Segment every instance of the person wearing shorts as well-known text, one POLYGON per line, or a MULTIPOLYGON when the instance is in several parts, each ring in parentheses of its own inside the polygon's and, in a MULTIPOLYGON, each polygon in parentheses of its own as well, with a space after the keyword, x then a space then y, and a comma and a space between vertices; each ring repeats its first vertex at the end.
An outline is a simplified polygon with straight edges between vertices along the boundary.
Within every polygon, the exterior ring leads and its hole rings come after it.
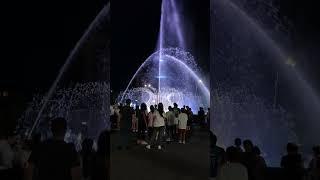
POLYGON ((186 111, 183 107, 181 110, 181 112, 178 117, 178 121, 179 137, 179 143, 185 144, 186 134, 187 125, 188 119, 188 114, 187 116, 186 111))

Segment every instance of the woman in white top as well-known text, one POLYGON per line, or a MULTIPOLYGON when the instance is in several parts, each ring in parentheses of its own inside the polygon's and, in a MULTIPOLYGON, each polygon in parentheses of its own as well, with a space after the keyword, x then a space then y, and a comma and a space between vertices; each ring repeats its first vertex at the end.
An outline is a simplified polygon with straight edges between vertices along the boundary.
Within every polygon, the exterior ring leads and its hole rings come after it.
POLYGON ((147 149, 151 149, 151 146, 157 146, 159 150, 162 149, 162 144, 164 136, 165 124, 165 115, 163 105, 164 104, 160 103, 158 105, 158 109, 154 111, 153 116, 153 131, 151 139, 149 145, 146 146, 147 149))
POLYGON ((185 144, 186 131, 187 127, 188 116, 185 111, 182 107, 181 112, 178 117, 178 121, 179 137, 179 143, 181 143, 185 144))

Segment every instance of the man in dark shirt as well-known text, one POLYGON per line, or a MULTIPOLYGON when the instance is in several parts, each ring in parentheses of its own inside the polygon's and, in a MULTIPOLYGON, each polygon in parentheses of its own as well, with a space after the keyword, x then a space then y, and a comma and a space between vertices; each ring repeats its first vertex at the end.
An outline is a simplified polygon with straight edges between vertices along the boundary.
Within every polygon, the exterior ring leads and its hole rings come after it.
POLYGON ((303 178, 304 171, 303 162, 301 154, 298 153, 298 146, 292 143, 288 143, 287 146, 287 155, 283 156, 281 162, 281 166, 283 170, 283 179, 286 180, 302 180, 303 178))
POLYGON ((130 139, 130 135, 132 123, 132 119, 135 114, 134 110, 131 106, 130 108, 131 100, 129 99, 126 100, 126 104, 120 111, 120 117, 121 115, 120 122, 120 131, 121 145, 117 148, 121 149, 124 147, 128 149, 129 147, 130 139))
POLYGON ((64 141, 64 138, 66 131, 67 124, 65 118, 57 118, 52 121, 51 125, 51 129, 53 136, 53 138, 49 140, 42 143, 33 150, 29 158, 29 163, 28 167, 26 171, 26 179, 29 180, 36 179, 43 180, 41 179, 50 180, 81 180, 81 174, 80 161, 77 153, 73 144, 69 144, 64 141), (37 172, 36 174, 32 172, 37 172))
POLYGON ((216 145, 217 141, 217 137, 210 131, 210 177, 212 178, 216 178, 218 173, 218 171, 221 167, 225 161, 225 150, 222 148, 216 145))
POLYGON ((253 151, 254 146, 252 141, 248 139, 247 139, 243 141, 243 145, 244 151, 245 152, 241 153, 242 164, 247 168, 248 172, 248 179, 250 180, 254 180, 254 176, 255 160, 255 155, 253 151))
POLYGON ((201 126, 204 127, 205 123, 205 113, 203 108, 201 106, 198 112, 198 119, 201 126))

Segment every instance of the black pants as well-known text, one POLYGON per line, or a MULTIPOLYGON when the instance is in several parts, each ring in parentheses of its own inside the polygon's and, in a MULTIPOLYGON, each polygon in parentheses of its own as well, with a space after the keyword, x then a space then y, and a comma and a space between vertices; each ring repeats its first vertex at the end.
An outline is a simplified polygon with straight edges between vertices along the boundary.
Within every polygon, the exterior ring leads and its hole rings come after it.
POLYGON ((176 129, 175 125, 169 125, 168 128, 168 136, 172 141, 175 137, 175 133, 176 129))
POLYGON ((149 144, 153 146, 156 146, 163 145, 164 137, 165 126, 160 126, 162 127, 155 127, 154 126, 153 131, 150 142, 149 144))
POLYGON ((152 136, 153 131, 153 127, 148 127, 148 139, 150 140, 152 136))
POLYGON ((141 140, 145 140, 145 135, 146 127, 145 123, 141 122, 141 124, 139 121, 138 128, 138 139, 141 140))

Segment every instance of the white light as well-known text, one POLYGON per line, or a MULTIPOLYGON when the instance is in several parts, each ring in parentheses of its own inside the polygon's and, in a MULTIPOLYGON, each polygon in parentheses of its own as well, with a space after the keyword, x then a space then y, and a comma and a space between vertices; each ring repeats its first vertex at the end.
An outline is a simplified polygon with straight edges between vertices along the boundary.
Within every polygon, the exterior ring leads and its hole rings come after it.
POLYGON ((145 87, 147 87, 146 83, 144 86, 145 87))
POLYGON ((200 78, 199 82, 202 83, 202 80, 200 78))
POLYGON ((149 84, 148 87, 151 87, 151 84, 149 84))
POLYGON ((4 97, 7 97, 8 95, 8 91, 4 91, 3 94, 4 97))

